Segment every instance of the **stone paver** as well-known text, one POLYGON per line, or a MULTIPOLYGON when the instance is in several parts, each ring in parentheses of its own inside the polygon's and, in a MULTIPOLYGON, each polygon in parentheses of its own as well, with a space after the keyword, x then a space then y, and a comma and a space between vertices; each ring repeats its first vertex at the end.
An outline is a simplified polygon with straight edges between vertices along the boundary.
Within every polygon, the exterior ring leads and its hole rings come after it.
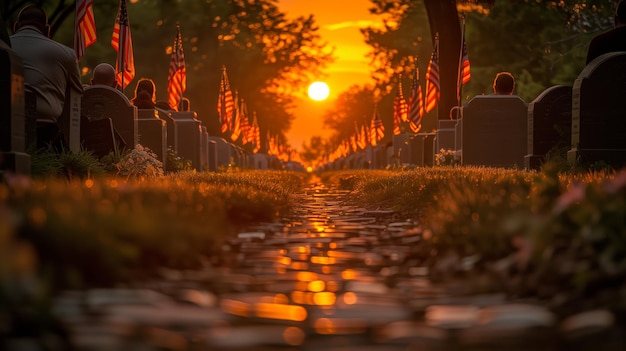
POLYGON ((264 223, 240 233, 223 246, 223 265, 196 272, 165 271, 164 280, 151 283, 141 290, 93 290, 85 292, 68 292, 58 299, 56 306, 57 315, 69 326, 73 341, 79 350, 131 349, 144 350, 335 350, 583 350, 582 346, 609 336, 618 341, 604 344, 607 348, 624 346, 623 340, 616 331, 615 318, 608 310, 591 311, 560 321, 547 309, 538 304, 510 301, 502 294, 466 295, 455 293, 453 285, 436 284, 428 279, 428 268, 417 264, 412 249, 422 241, 422 231, 417 224, 409 220, 396 221, 391 210, 369 210, 343 201, 347 193, 317 184, 304 189, 299 207, 280 223, 264 223))

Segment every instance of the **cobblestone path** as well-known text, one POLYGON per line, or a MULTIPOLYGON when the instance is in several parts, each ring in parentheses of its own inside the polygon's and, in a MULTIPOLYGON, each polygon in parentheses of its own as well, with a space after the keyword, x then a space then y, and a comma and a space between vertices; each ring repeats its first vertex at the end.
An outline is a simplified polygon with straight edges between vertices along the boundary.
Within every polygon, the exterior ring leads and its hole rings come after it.
POLYGON ((313 183, 303 191, 298 208, 280 223, 266 223, 250 228, 228 241, 223 248, 222 264, 199 271, 165 273, 165 278, 142 289, 93 290, 81 293, 68 291, 56 304, 57 313, 70 327, 70 338, 79 350, 381 350, 582 350, 599 340, 618 340, 605 343, 606 349, 622 350, 623 338, 616 338, 613 316, 608 311, 596 310, 558 321, 547 309, 537 304, 507 301, 503 294, 464 296, 453 291, 449 286, 432 284, 427 277, 429 269, 420 266, 414 251, 422 239, 422 232, 415 222, 398 220, 392 211, 384 210, 371 211, 353 204, 345 204, 345 192, 313 183))

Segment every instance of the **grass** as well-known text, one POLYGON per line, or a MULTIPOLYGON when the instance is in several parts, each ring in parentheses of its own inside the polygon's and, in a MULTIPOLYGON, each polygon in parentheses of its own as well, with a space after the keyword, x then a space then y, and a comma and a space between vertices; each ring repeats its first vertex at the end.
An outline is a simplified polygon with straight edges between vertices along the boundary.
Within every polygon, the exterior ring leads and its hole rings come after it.
MULTIPOLYGON (((407 266, 428 266, 432 282, 461 281, 464 293, 505 292, 512 298, 537 298, 564 314, 592 308, 610 308, 626 316, 626 222, 626 172, 601 171, 574 173, 559 172, 557 167, 548 165, 541 172, 487 168, 446 166, 405 170, 362 170, 319 173, 321 181, 350 191, 351 199, 370 208, 394 208, 404 218, 414 219, 422 228, 422 241, 412 246, 407 266)), ((163 267, 178 269, 197 268, 218 258, 216 252, 225 238, 252 223, 277 220, 295 206, 294 195, 307 180, 305 174, 279 171, 179 172, 157 177, 94 176, 90 170, 95 166, 84 154, 81 159, 41 159, 57 176, 41 176, 31 179, 6 177, 0 185, 0 307, 9 319, 45 323, 49 315, 49 298, 64 289, 118 286, 153 276, 163 267), (83 169, 71 173, 62 169, 83 169)), ((48 330, 52 325, 28 326, 31 330, 48 330)), ((16 325, 5 333, 19 332, 23 326, 16 325)))
POLYGON ((626 312, 626 229, 626 171, 617 172, 608 170, 572 173, 558 172, 558 165, 547 164, 541 172, 534 171, 468 167, 439 167, 397 171, 345 171, 328 173, 320 176, 326 181, 352 191, 353 199, 372 208, 389 207, 401 212, 404 218, 417 219, 424 231, 424 240, 413 248, 414 264, 430 266, 430 279, 435 281, 462 280, 465 293, 506 292, 512 297, 534 298, 543 300, 557 310, 568 311, 589 308, 611 307, 626 312))

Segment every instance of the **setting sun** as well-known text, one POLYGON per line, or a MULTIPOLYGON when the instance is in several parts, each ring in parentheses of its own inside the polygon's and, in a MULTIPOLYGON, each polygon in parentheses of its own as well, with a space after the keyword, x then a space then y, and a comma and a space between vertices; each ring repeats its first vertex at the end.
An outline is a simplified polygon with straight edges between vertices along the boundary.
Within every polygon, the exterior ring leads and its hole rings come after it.
POLYGON ((308 94, 310 98, 314 100, 319 101, 325 100, 328 96, 330 91, 328 86, 326 83, 317 81, 311 84, 308 89, 308 94))

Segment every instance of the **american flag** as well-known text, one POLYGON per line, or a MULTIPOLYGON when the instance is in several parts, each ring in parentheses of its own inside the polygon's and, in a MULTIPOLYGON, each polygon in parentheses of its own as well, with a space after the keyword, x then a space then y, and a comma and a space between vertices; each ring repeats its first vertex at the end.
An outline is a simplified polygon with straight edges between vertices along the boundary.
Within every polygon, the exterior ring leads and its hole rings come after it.
POLYGON ((426 81, 426 95, 425 112, 427 113, 433 110, 439 100, 440 96, 440 82, 439 71, 438 56, 439 38, 437 33, 435 39, 435 44, 433 48, 433 52, 429 63, 425 77, 426 81))
POLYGON ((374 115, 371 122, 370 133, 370 142, 372 146, 376 146, 378 142, 383 139, 385 130, 382 122, 379 117, 377 107, 375 107, 374 115))
POLYGON ((253 120, 251 129, 252 131, 253 141, 252 141, 255 145, 254 150, 253 148, 253 153, 257 153, 261 148, 261 142, 260 129, 258 125, 257 119, 256 112, 253 112, 253 120))
POLYGON ((231 129, 232 133, 231 134, 231 140, 234 142, 238 139, 241 133, 241 116, 240 105, 240 101, 238 95, 238 91, 235 92, 234 104, 234 108, 233 119, 231 129))
POLYGON ((410 99, 409 106, 410 104, 409 119, 409 125, 413 133, 417 133, 421 128, 421 122, 424 115, 423 97, 421 85, 419 81, 419 69, 416 61, 416 66, 412 83, 410 99))
POLYGON ((470 71, 470 65, 465 38, 465 19, 463 16, 462 21, 461 49, 461 56, 459 66, 459 70, 457 82, 457 96, 459 105, 461 104, 462 92, 462 86, 470 81, 471 76, 470 71))
POLYGON ((96 29, 93 11, 93 0, 76 0, 76 8, 75 12, 76 16, 75 23, 75 27, 74 48, 76 55, 78 61, 84 56, 85 49, 96 42, 96 29))
POLYGON ((168 100, 170 107, 177 111, 180 110, 181 103, 183 99, 183 95, 186 89, 186 69, 180 27, 181 26, 177 25, 177 34, 172 49, 168 80, 168 100))
POLYGON ((252 133, 253 132, 249 121, 247 109, 247 105, 242 97, 240 101, 240 108, 239 110, 241 121, 242 145, 245 145, 254 141, 252 133))
POLYGON ((125 0, 121 0, 118 13, 114 27, 111 43, 112 47, 116 50, 117 54, 116 67, 118 84, 124 89, 134 79, 135 73, 133 47, 131 37, 130 26, 128 18, 127 9, 125 0))
POLYGON ((234 102, 227 75, 225 66, 223 66, 222 71, 219 95, 218 100, 217 107, 219 118, 221 125, 221 133, 225 133, 229 131, 231 127, 232 120, 234 109, 234 102))
POLYGON ((394 98, 393 113, 393 119, 394 123, 393 134, 397 135, 401 133, 400 122, 406 122, 408 118, 408 109, 406 101, 403 95, 403 90, 401 81, 402 77, 400 75, 399 79, 398 86, 395 99, 394 98))

